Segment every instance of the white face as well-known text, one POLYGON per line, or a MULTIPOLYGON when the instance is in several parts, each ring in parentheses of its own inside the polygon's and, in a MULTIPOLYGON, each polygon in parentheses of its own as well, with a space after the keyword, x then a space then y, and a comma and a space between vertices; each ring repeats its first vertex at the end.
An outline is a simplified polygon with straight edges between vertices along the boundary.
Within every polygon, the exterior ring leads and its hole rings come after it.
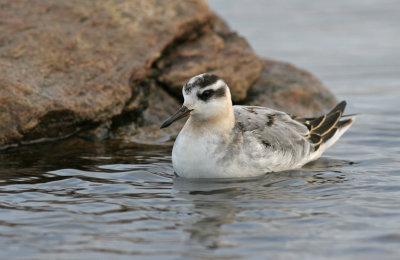
POLYGON ((199 121, 207 120, 224 114, 231 105, 232 107, 231 95, 228 87, 224 81, 216 76, 211 74, 201 74, 190 79, 184 86, 182 90, 184 101, 184 106, 191 110, 190 114, 193 119, 199 121))

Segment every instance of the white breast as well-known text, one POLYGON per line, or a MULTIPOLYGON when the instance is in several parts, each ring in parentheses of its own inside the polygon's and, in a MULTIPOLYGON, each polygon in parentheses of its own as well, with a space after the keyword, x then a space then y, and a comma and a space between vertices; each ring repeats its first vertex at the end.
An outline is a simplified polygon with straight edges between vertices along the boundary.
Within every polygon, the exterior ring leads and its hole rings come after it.
POLYGON ((247 150, 239 149, 238 153, 232 154, 227 154, 227 148, 221 140, 222 136, 211 132, 200 136, 193 133, 184 128, 178 136, 173 148, 172 155, 173 166, 175 171, 178 176, 189 178, 220 178, 247 177, 258 176, 266 172, 266 167, 260 167, 259 163, 251 162, 249 164, 249 154, 246 154, 247 150))
POLYGON ((176 173, 181 177, 194 178, 201 178, 214 177, 220 169, 217 164, 217 158, 215 158, 215 152, 217 148, 217 143, 218 141, 214 135, 199 136, 193 135, 188 133, 183 129, 175 141, 172 153, 173 166, 176 173))

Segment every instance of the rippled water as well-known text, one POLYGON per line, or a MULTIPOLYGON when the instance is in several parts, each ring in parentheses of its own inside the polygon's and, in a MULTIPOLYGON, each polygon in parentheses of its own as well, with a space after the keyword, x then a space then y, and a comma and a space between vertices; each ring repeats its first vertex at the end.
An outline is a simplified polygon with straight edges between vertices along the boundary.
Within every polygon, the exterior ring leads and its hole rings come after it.
POLYGON ((323 259, 327 258, 354 259, 397 259, 400 255, 400 117, 400 38, 399 4, 394 1, 336 1, 331 3, 319 1, 253 1, 251 7, 243 1, 213 0, 210 5, 227 19, 229 23, 247 37, 258 53, 270 57, 289 60, 312 71, 327 84, 339 98, 348 100, 350 112, 361 112, 355 124, 323 158, 301 170, 270 174, 259 178, 242 180, 196 181, 174 178, 170 154, 171 147, 155 146, 147 147, 113 141, 93 143, 77 140, 69 140, 58 143, 30 146, 0 152, 0 259, 131 259, 135 256, 139 258, 180 259, 184 258, 221 259, 323 259))

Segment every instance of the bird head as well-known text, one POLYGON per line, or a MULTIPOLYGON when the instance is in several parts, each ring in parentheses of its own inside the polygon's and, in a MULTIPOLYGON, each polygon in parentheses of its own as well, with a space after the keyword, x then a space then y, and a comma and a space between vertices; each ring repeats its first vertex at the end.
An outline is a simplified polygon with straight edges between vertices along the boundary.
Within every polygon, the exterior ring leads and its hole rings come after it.
POLYGON ((225 115, 226 111, 231 111, 232 105, 231 96, 229 88, 225 82, 217 76, 212 74, 204 73, 191 78, 190 80, 185 83, 182 89, 184 100, 183 106, 173 115, 164 122, 161 126, 161 128, 167 127, 176 121, 189 115, 195 122, 206 122, 210 120, 214 120, 225 115))

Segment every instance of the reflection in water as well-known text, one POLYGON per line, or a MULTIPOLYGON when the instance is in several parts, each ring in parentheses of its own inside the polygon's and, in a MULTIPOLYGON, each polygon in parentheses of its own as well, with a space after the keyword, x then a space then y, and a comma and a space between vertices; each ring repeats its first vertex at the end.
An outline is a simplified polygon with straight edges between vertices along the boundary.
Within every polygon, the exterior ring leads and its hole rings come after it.
MULTIPOLYGON (((298 248, 312 247, 314 252, 322 254, 331 247, 331 240, 339 234, 353 234, 345 238, 354 240, 354 234, 364 238, 367 232, 374 249, 383 246, 377 241, 397 238, 396 234, 381 233, 396 220, 388 221, 377 227, 375 219, 371 222, 366 216, 379 216, 382 206, 386 212, 390 208, 394 216, 398 213, 394 194, 400 193, 400 189, 392 185, 380 188, 376 180, 367 175, 353 172, 366 164, 362 160, 356 163, 328 158, 323 158, 299 170, 268 174, 262 177, 245 179, 197 180, 174 178, 170 155, 170 147, 144 147, 107 141, 103 143, 89 143, 76 140, 68 140, 62 143, 27 147, 0 154, 0 159, 5 163, 0 165, 0 244, 14 251, 3 251, 6 256, 12 256, 16 250, 23 255, 35 255, 39 258, 56 258, 65 259, 78 258, 83 254, 105 258, 136 255, 165 258, 211 258, 256 257, 267 250, 274 259, 274 253, 284 252, 290 257, 298 256, 298 248), (371 206, 368 191, 375 190, 373 201, 380 202, 371 206), (390 199, 383 192, 392 191, 390 199)), ((354 251, 347 243, 339 243, 340 249, 355 255, 365 243, 364 239, 354 251)), ((385 250, 391 250, 390 242, 385 244, 385 250)), ((338 152, 344 154, 339 145, 338 152)))
POLYGON ((193 214, 184 223, 184 231, 190 233, 190 239, 189 244, 200 245, 212 249, 222 247, 224 247, 220 240, 221 226, 222 225, 232 222, 235 215, 238 209, 232 202, 240 195, 240 190, 241 189, 230 183, 226 186, 225 186, 223 181, 217 183, 209 181, 191 181, 187 179, 179 178, 174 178, 174 189, 178 191, 177 196, 191 202, 193 206, 193 214))
MULTIPOLYGON (((289 201, 291 202, 309 200, 313 200, 312 194, 304 193, 299 198, 299 188, 301 189, 326 183, 341 183, 345 180, 345 176, 338 169, 342 166, 351 163, 343 161, 324 158, 309 165, 300 171, 292 171, 269 174, 261 177, 236 180, 234 179, 199 179, 195 180, 182 178, 174 178, 173 187, 177 192, 176 196, 191 202, 193 207, 191 215, 185 220, 183 229, 190 234, 190 239, 188 243, 191 245, 199 245, 208 249, 227 248, 234 246, 231 244, 220 237, 230 232, 224 231, 223 225, 238 222, 238 216, 243 213, 246 214, 249 208, 266 210, 276 208, 276 201, 289 201), (264 200, 262 208, 258 205, 254 204, 254 200, 264 200), (315 173, 320 170, 322 173, 315 173), (268 201, 272 202, 268 206, 268 201)), ((274 221, 302 218, 307 217, 308 214, 301 214, 298 216, 292 216, 290 207, 287 212, 281 212, 279 217, 274 217, 274 221)))

